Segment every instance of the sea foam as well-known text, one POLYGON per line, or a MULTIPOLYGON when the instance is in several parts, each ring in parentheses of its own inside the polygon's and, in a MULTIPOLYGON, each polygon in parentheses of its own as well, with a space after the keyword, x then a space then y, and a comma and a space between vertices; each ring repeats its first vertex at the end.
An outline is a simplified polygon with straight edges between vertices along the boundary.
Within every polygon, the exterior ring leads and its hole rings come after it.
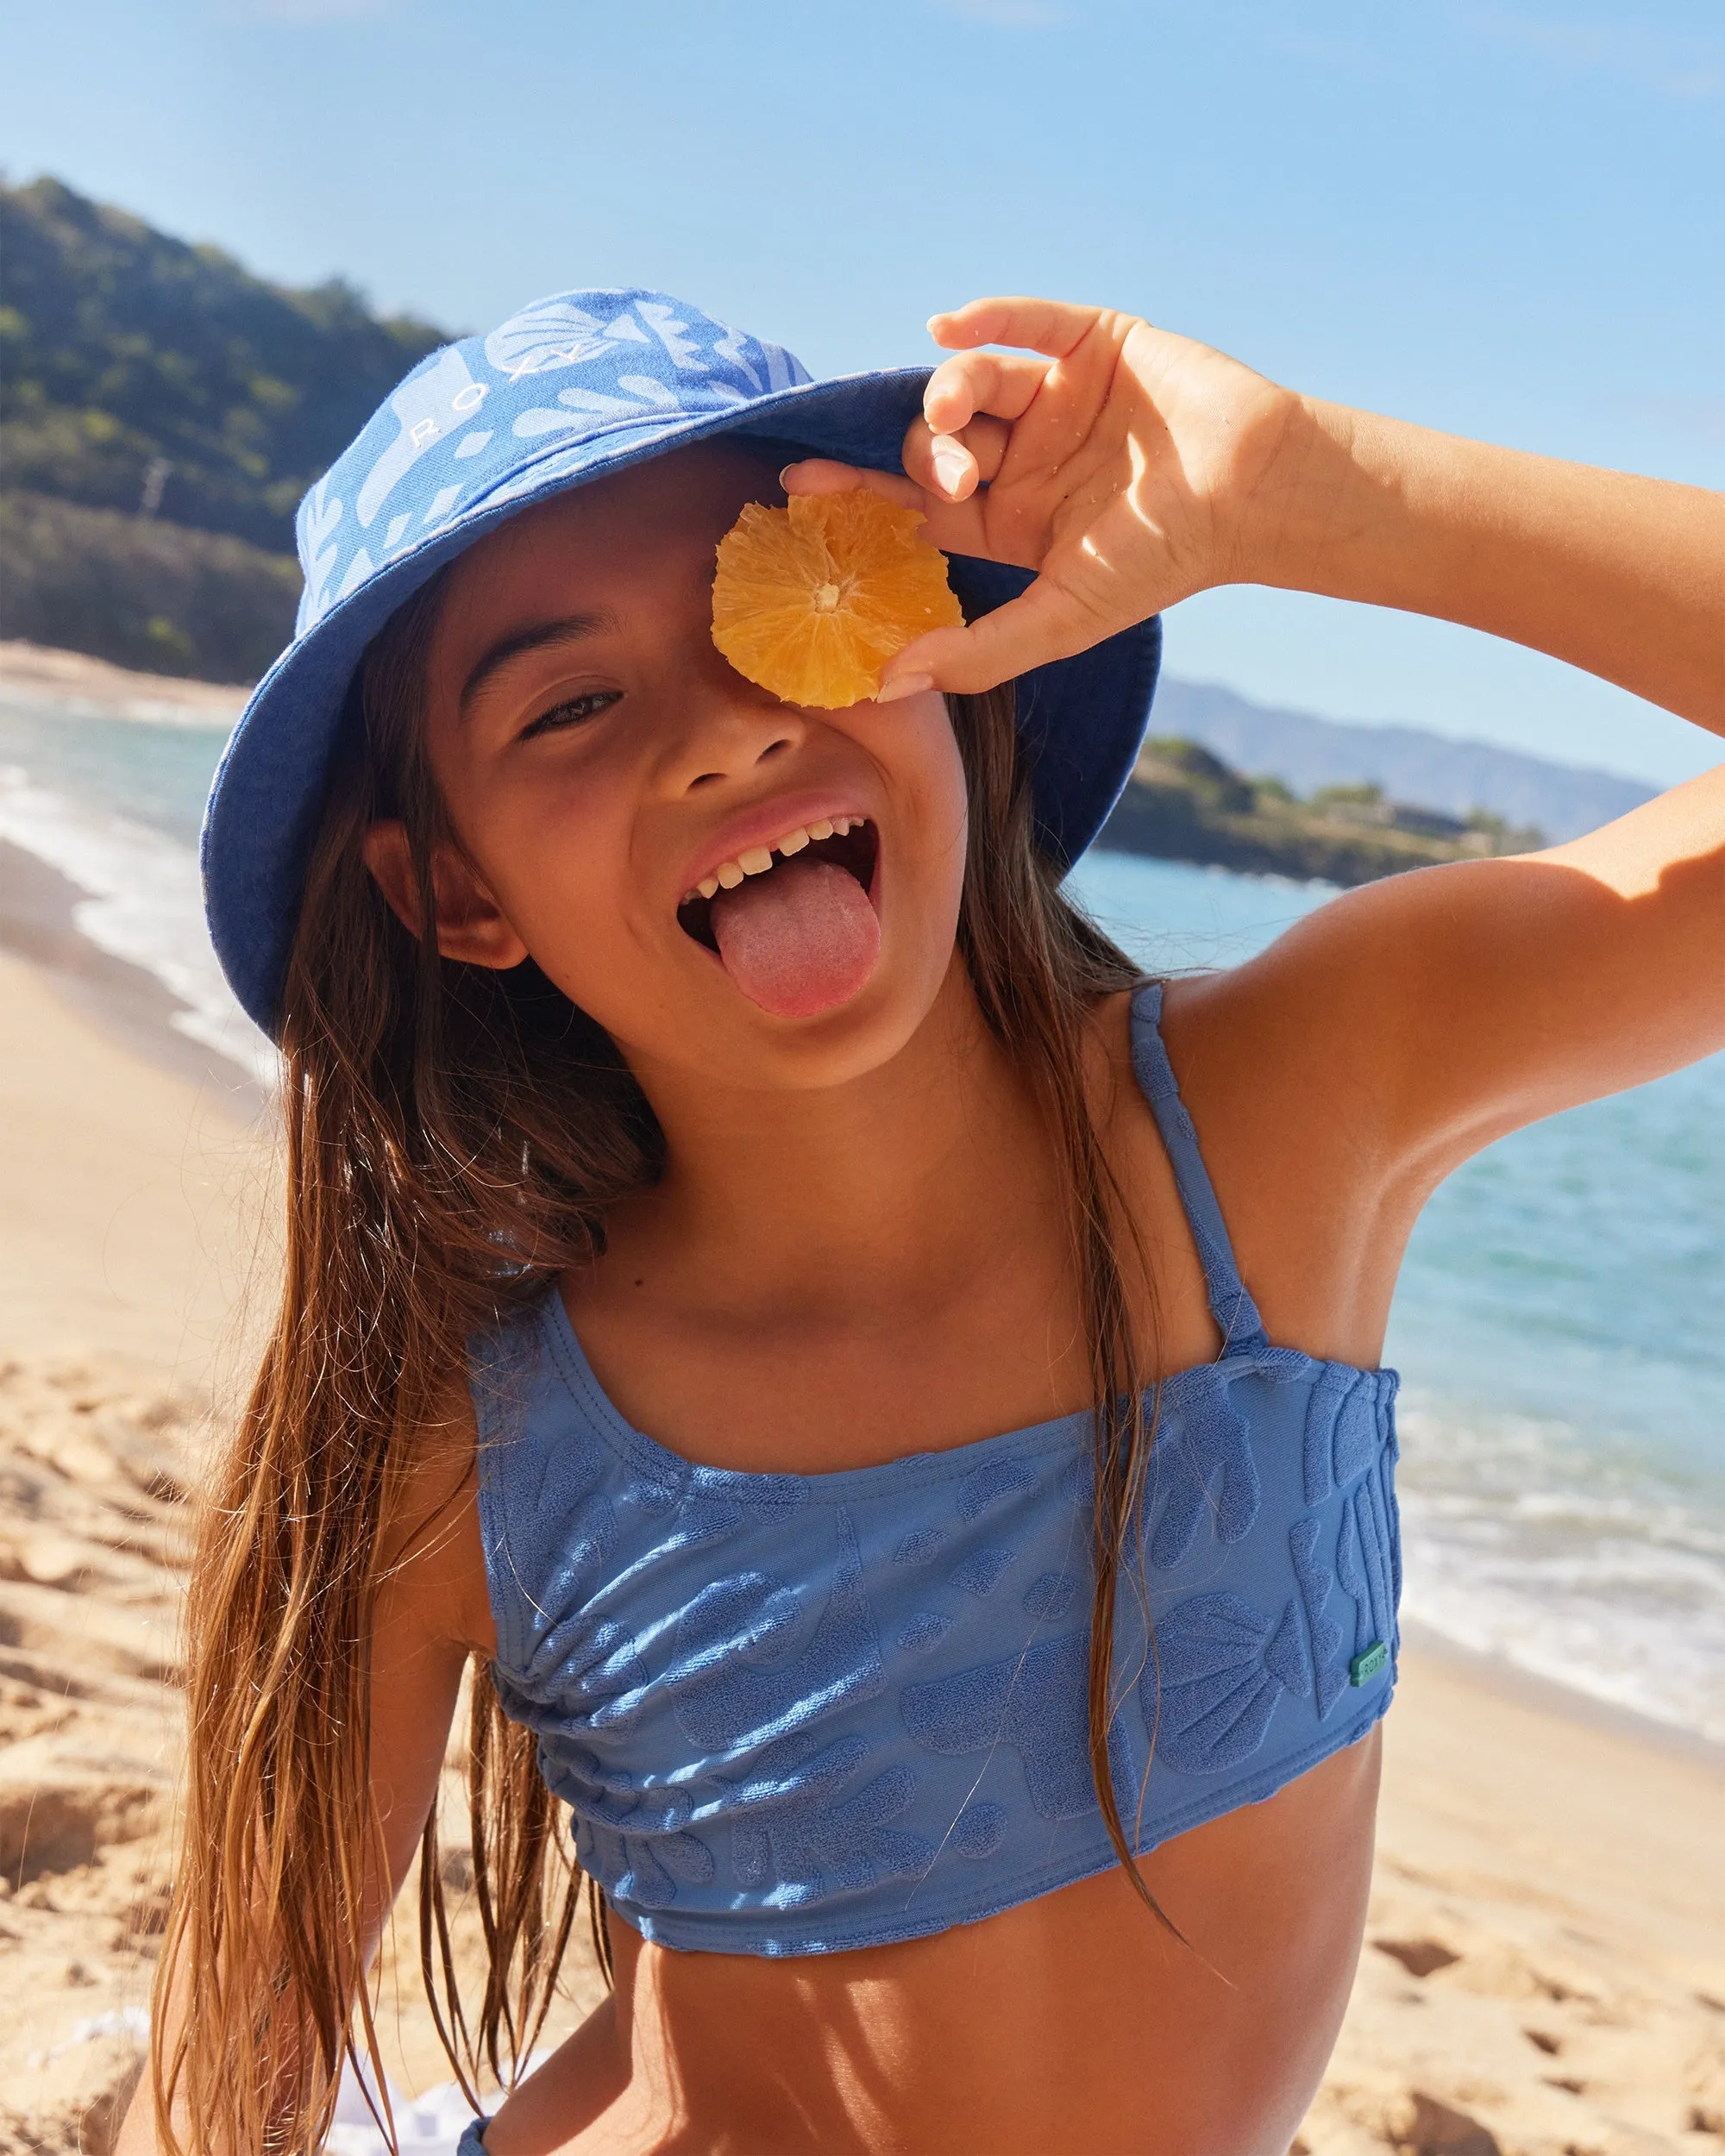
POLYGON ((191 849, 147 825, 34 784, 25 769, 0 765, 0 837, 35 856, 87 894, 72 907, 77 931, 98 949, 152 974, 182 1006, 171 1016, 174 1028, 236 1064, 253 1081, 272 1088, 277 1080, 277 1051, 241 1010, 222 974, 205 924, 197 859, 191 849))
POLYGON ((1725 1745, 1725 1526, 1716 1477, 1684 1474, 1678 1462, 1651 1463, 1552 1419, 1465 1411, 1414 1387, 1401 1401, 1401 1507, 1404 1539, 1404 1616, 1458 1645, 1647 1718, 1725 1745))

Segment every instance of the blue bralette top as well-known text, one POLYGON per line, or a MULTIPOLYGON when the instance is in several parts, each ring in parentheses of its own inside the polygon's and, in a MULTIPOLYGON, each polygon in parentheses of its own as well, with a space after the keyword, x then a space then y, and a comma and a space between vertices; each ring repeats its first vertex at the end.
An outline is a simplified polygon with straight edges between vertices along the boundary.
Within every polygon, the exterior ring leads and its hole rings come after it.
MULTIPOLYGON (((555 1290, 475 1348, 481 1529, 498 1641, 495 1678, 505 1711, 536 1732, 545 1780, 572 1807, 579 1860, 645 1938, 680 1948, 789 1957, 899 1941, 984 1917, 1100 1871, 1115 1861, 1095 1796, 1087 1739, 1093 1424, 1088 1413, 856 1470, 806 1475, 730 1471, 693 1463, 630 1426, 599 1388, 555 1290)), ((1121 1572, 1115 1668, 1125 1695, 1110 1736, 1119 1811, 1141 1851, 1275 1790, 1367 1731, 1386 1709, 1394 1677, 1400 1576, 1392 1410, 1396 1378, 1270 1344, 1244 1284, 1158 1031, 1161 991, 1149 985, 1132 1004, 1133 1062, 1169 1150, 1225 1344, 1218 1359, 1165 1378, 1140 1521, 1152 1651, 1132 1552, 1121 1572)))

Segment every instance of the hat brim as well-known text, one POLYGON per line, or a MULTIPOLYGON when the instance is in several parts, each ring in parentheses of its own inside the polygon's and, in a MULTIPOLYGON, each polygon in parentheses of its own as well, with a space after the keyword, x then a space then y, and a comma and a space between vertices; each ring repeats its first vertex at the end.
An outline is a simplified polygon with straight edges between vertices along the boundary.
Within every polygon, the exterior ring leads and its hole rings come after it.
MULTIPOLYGON (((329 763, 349 688, 365 649, 392 615, 442 567, 521 511, 670 451, 722 436, 756 436, 866 468, 896 472, 931 370, 913 367, 795 385, 723 412, 633 423, 580 445, 530 454, 448 526, 376 570, 285 649, 255 690, 229 743, 211 788, 200 845, 208 924, 218 957, 242 1006, 259 1026, 273 1034, 310 849, 323 806, 329 763)), ((1031 764, 1038 841, 1063 868, 1091 843, 1125 786, 1145 731, 1160 665, 1160 622, 1154 617, 1083 653, 1020 677, 1018 721, 1031 764)), ((950 581, 968 619, 975 619, 1026 589, 1032 572, 972 557, 949 555, 950 581)))

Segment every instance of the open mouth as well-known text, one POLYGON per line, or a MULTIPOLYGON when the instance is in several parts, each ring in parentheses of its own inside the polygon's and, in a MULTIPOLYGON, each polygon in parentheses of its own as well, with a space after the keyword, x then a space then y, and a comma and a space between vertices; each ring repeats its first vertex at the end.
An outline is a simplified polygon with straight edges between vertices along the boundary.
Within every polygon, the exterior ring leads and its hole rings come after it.
POLYGON ((771 845, 747 849, 733 861, 723 863, 681 900, 677 910, 678 924, 695 941, 718 955, 721 948, 712 924, 714 900, 747 883, 773 877, 786 862, 825 862, 845 871, 867 895, 872 891, 879 853, 879 836, 872 822, 860 817, 842 817, 794 828, 771 845))

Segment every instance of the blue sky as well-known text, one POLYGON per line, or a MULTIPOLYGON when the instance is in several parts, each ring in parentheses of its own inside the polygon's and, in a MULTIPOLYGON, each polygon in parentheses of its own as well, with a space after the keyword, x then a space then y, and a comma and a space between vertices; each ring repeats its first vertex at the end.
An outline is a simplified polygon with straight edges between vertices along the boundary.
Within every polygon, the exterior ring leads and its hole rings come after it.
MULTIPOLYGON (((469 329, 560 285, 637 282, 664 286, 794 349, 819 373, 923 356, 926 314, 990 289, 1110 301, 1207 339, 1311 392, 1549 453, 1725 486, 1725 14, 1714 0, 1269 3, 1270 0, 82 0, 77 8, 0 0, 0 141, 10 178, 47 171, 289 282, 349 275, 379 303, 469 329)), ((1407 721, 1663 780, 1717 760, 1707 736, 1560 665, 1446 626, 1295 595, 1241 589, 1189 601, 1167 624, 1170 670, 1335 717, 1407 721)))

